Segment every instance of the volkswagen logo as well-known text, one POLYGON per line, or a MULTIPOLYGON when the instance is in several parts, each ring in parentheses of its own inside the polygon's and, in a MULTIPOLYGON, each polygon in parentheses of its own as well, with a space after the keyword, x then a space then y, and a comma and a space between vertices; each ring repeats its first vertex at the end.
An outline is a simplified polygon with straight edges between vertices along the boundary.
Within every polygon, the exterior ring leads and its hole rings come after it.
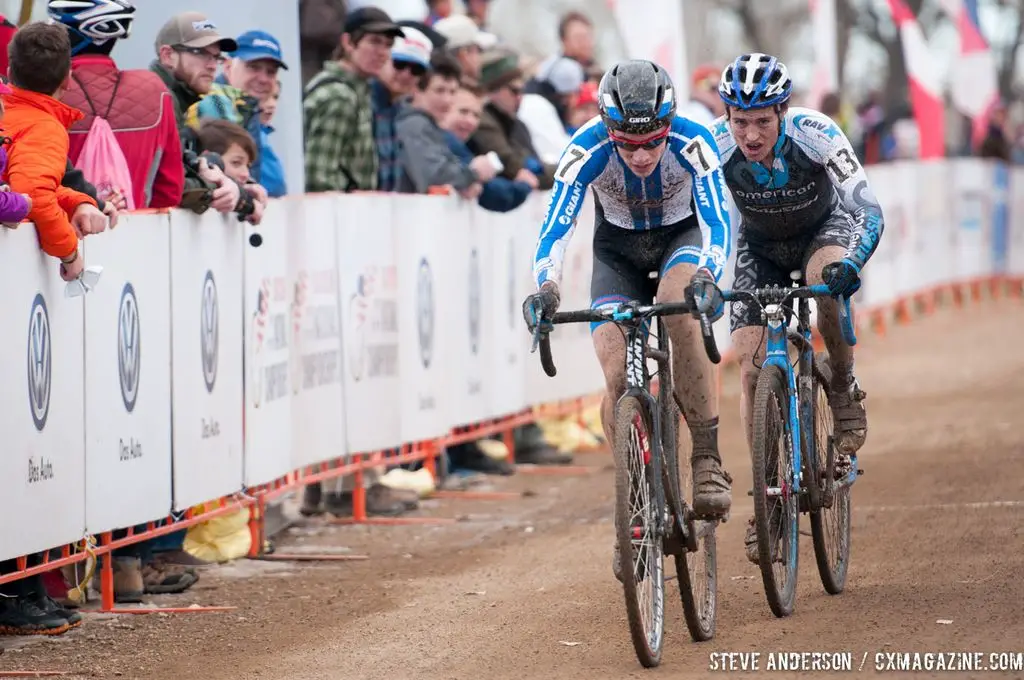
POLYGON ((470 348, 473 355, 478 354, 480 341, 481 309, 481 284, 478 251, 474 248, 471 252, 469 266, 469 328, 470 348))
POLYGON ((118 366, 121 394, 126 409, 130 414, 134 409, 138 393, 141 363, 140 334, 140 323, 137 299, 132 285, 129 281, 124 287, 121 298, 118 316, 118 366))
POLYGON ((420 347, 420 355, 424 368, 429 368, 432 360, 434 333, 434 311, 432 274, 427 258, 422 258, 419 264, 417 284, 417 323, 420 347))
POLYGON ((515 242, 511 239, 508 243, 508 270, 507 275, 508 297, 508 320, 510 329, 516 329, 517 322, 516 285, 516 261, 515 242))
POLYGON ((208 392, 212 393, 217 378, 219 332, 219 312, 217 292, 216 286, 212 272, 208 270, 205 276, 202 293, 201 310, 201 352, 202 366, 205 384, 208 392))
POLYGON ((51 339, 48 312, 43 294, 38 293, 33 300, 30 315, 27 354, 27 371, 30 405, 32 416, 36 429, 41 432, 45 428, 50 403, 52 368, 51 339))

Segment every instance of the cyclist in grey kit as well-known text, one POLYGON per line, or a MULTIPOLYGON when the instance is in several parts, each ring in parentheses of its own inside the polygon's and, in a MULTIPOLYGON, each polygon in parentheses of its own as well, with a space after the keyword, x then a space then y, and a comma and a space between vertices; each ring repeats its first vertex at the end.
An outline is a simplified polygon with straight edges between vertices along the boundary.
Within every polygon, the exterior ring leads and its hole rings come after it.
MULTIPOLYGON (((865 442, 867 427, 864 394, 853 375, 853 349, 843 341, 836 298, 852 296, 860 287, 860 272, 877 246, 883 230, 883 216, 863 170, 846 136, 830 118, 812 109, 789 107, 792 83, 785 65, 773 57, 757 53, 742 55, 723 70, 719 91, 727 112, 711 126, 720 151, 724 176, 741 216, 733 287, 739 289, 791 284, 790 271, 801 270, 808 285, 827 284, 833 297, 817 298, 817 323, 829 354, 833 375, 829 393, 839 453, 845 457, 854 454, 865 442)), ((746 303, 732 303, 730 321, 733 345, 739 358, 741 375, 741 414, 750 444, 752 417, 750 410, 761 364, 765 359, 764 332, 758 308, 746 303)), ((757 563, 756 534, 751 520, 745 541, 748 559, 757 563)))

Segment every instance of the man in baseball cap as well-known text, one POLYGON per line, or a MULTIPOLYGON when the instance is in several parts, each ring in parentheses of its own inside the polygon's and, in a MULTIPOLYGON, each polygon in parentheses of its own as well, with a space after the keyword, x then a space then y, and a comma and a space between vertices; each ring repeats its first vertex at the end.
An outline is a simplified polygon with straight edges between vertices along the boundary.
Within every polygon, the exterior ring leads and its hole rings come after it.
POLYGON ((280 42, 272 34, 259 30, 249 30, 237 38, 237 49, 230 53, 231 60, 225 65, 223 79, 218 77, 217 81, 228 83, 260 101, 266 99, 274 90, 280 69, 289 69, 284 61, 280 42))
MULTIPOLYGON (((170 18, 159 31, 154 45, 156 58, 149 67, 163 81, 173 100, 175 117, 184 152, 196 152, 194 139, 185 123, 185 113, 212 89, 218 66, 224 59, 222 52, 237 50, 236 40, 221 35, 214 24, 203 13, 186 12, 170 18)), ((242 188, 217 168, 200 162, 198 171, 186 163, 185 189, 181 205, 199 212, 209 206, 222 213, 233 212, 237 206, 242 188)))
POLYGON ((384 11, 377 7, 369 6, 355 10, 347 16, 344 26, 344 32, 352 35, 375 34, 384 35, 399 38, 404 35, 403 29, 384 11))
POLYGON ((165 23, 158 33, 155 42, 156 60, 153 70, 162 77, 180 106, 180 111, 184 112, 211 88, 219 65, 223 60, 222 52, 235 50, 238 46, 234 39, 222 36, 218 31, 216 25, 200 12, 186 12, 173 17, 165 23))
POLYGON ((221 51, 233 51, 238 48, 235 40, 220 35, 215 24, 203 14, 198 12, 186 12, 173 17, 165 23, 158 33, 155 43, 155 47, 158 54, 162 45, 176 47, 197 48, 199 49, 217 45, 221 51))

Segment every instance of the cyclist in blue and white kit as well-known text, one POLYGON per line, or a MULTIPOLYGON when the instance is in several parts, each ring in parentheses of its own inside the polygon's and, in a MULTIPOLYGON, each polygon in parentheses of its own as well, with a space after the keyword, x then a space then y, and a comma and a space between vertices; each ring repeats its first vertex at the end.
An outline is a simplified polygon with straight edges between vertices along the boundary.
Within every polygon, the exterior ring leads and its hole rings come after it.
MULTIPOLYGON (((817 298, 817 325, 827 348, 833 376, 829 394, 838 448, 843 456, 853 455, 864 443, 867 427, 864 397, 853 374, 853 349, 843 341, 836 298, 852 296, 860 287, 860 272, 875 250, 884 228, 882 211, 873 194, 866 175, 845 135, 830 118, 814 110, 787 106, 793 85, 783 62, 764 54, 745 54, 724 69, 718 91, 727 111, 712 127, 721 156, 726 181, 741 215, 733 286, 738 289, 790 284, 789 272, 800 269, 809 285, 827 284, 833 297, 817 298)), ((741 363, 741 414, 750 444, 751 406, 764 353, 764 331, 758 308, 744 303, 732 303, 730 318, 733 345, 741 363)), ((757 563, 756 533, 751 520, 745 541, 748 559, 757 563)))
MULTIPOLYGON (((656 294, 660 302, 681 301, 692 294, 701 310, 713 320, 724 314, 724 304, 715 284, 723 273, 731 243, 727 196, 716 142, 706 127, 676 114, 676 92, 665 69, 649 61, 634 60, 617 63, 604 76, 599 87, 599 115, 578 130, 561 156, 551 199, 538 242, 534 268, 538 292, 527 299, 524 310, 537 303, 547 318, 557 310, 563 256, 589 186, 597 203, 591 295, 593 308, 612 307, 634 299, 649 304, 656 294)), ((703 347, 699 322, 688 314, 665 318, 672 344, 676 388, 693 441, 694 509, 699 515, 723 517, 730 509, 730 477, 722 470, 717 441, 718 413, 713 393, 712 368, 703 347)), ((622 331, 613 324, 593 324, 592 335, 608 388, 602 405, 602 418, 607 439, 612 442, 613 407, 625 388, 625 341, 622 331)))

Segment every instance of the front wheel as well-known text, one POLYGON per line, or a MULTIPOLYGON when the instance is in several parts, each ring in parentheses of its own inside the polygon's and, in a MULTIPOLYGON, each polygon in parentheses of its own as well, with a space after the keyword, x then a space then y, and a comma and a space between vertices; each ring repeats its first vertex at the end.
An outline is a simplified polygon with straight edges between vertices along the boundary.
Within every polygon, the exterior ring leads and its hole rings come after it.
POLYGON ((840 594, 844 589, 849 565, 851 540, 851 485, 842 482, 849 473, 849 466, 842 463, 849 459, 840 455, 835 445, 834 423, 827 396, 832 374, 828 358, 819 356, 815 361, 817 369, 814 373, 813 388, 814 427, 813 437, 823 469, 820 480, 821 485, 831 485, 831 493, 824 487, 822 494, 825 498, 831 496, 831 506, 818 508, 811 513, 810 520, 814 550, 819 574, 825 591, 832 595, 840 594))
POLYGON ((643 666, 650 668, 660 665, 664 630, 664 579, 662 523, 664 512, 664 496, 658 471, 653 463, 651 418, 644 404, 634 396, 622 397, 616 407, 614 452, 615 462, 615 526, 627 615, 632 640, 638 659, 643 666))
POLYGON ((758 562, 770 609, 776 617, 789 616, 794 609, 798 566, 799 506, 798 495, 793 492, 794 458, 788 421, 789 406, 787 385, 784 373, 778 366, 770 365, 761 370, 755 392, 753 406, 754 415, 752 456, 754 512, 757 537, 758 562))
MULTIPOLYGON (((692 639, 697 643, 714 638, 717 618, 717 559, 715 535, 717 522, 694 521, 687 527, 696 533, 697 550, 691 553, 682 539, 682 529, 674 526, 676 539, 674 546, 678 552, 674 556, 677 579, 686 623, 692 639)), ((685 503, 684 495, 692 490, 691 450, 690 439, 687 431, 680 433, 680 414, 671 386, 671 373, 667 361, 659 372, 660 393, 659 397, 665 488, 670 510, 678 504, 683 507, 683 512, 689 514, 689 506, 685 503)), ((659 331, 663 325, 659 318, 659 331)))

